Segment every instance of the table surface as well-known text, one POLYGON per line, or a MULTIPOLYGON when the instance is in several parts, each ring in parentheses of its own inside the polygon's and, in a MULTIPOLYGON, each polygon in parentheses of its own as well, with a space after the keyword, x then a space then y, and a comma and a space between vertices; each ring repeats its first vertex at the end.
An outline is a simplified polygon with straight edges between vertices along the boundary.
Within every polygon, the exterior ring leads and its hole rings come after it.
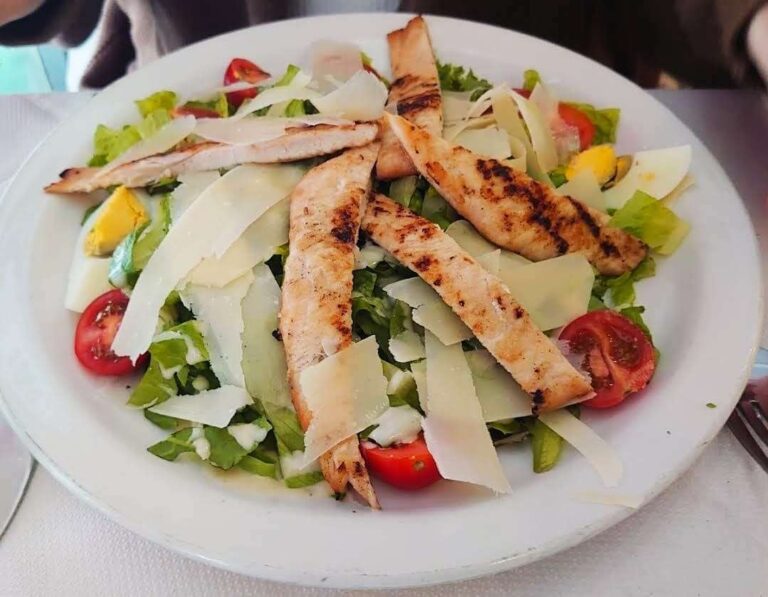
MULTIPOLYGON (((554 595, 768 595, 768 476, 753 462, 726 429, 717 436, 693 467, 662 495, 633 516, 590 541, 544 560, 507 573, 445 586, 402 591, 409 595, 473 595, 477 594, 554 595)), ((185 558, 130 533, 67 493, 45 470, 38 468, 16 517, 0 544, 0 595, 112 595, 181 594, 186 596, 218 594, 237 595, 326 595, 331 591, 270 583, 219 570, 185 558)), ((768 168, 764 165, 768 147, 768 105, 757 92, 688 90, 652 92, 699 136, 724 166, 751 213, 764 255, 768 255, 768 168)), ((87 101, 87 94, 54 94, 43 96, 0 96, 0 193, 27 154, 52 127, 87 101)), ((768 334, 764 334, 763 346, 768 345, 768 334)))

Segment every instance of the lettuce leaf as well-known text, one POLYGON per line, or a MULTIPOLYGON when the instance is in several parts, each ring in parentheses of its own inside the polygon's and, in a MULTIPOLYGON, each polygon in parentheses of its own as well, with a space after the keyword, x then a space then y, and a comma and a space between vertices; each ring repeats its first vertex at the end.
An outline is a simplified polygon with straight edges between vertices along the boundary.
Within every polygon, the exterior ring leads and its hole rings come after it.
POLYGON ((134 125, 125 125, 121 128, 113 129, 101 124, 97 126, 93 139, 94 153, 87 165, 94 167, 100 167, 110 162, 139 141, 150 136, 170 120, 170 110, 175 106, 177 99, 176 94, 170 91, 161 91, 135 102, 143 120, 134 125))
POLYGON ((290 84, 294 79, 301 69, 297 66, 293 64, 289 64, 285 72, 278 81, 274 83, 274 87, 282 86, 286 86, 290 84))
POLYGON ((535 87, 541 80, 540 74, 537 70, 533 69, 526 69, 523 74, 523 83, 522 88, 528 91, 532 91, 535 87))
POLYGON ((115 249, 111 258, 108 278, 110 283, 117 288, 133 288, 138 278, 139 270, 134 261, 134 251, 137 241, 147 224, 135 229, 119 243, 115 249))
POLYGON ((321 471, 313 471, 310 472, 294 476, 284 479, 286 486, 292 489, 307 487, 323 481, 323 476, 321 471))
POLYGON ((229 116, 229 105, 225 93, 219 93, 215 99, 207 101, 200 101, 194 100, 186 102, 183 107, 208 109, 216 112, 220 117, 225 118, 229 116))
POLYGON ((156 111, 164 111, 168 112, 176 106, 178 99, 177 95, 173 91, 164 90, 156 92, 145 98, 135 101, 137 107, 141 116, 146 117, 156 111))
POLYGON ((654 276, 656 272, 656 266, 655 261, 649 254, 635 269, 616 277, 603 277, 603 281, 605 288, 610 294, 612 303, 617 306, 630 305, 634 304, 636 297, 634 283, 643 279, 649 278, 654 276))
POLYGON ((204 431, 204 435, 210 445, 210 455, 207 462, 216 467, 227 470, 238 464, 247 453, 246 449, 242 447, 228 431, 226 428, 220 428, 205 426, 204 431))
POLYGON ((139 237, 134 246, 133 251, 133 265, 139 271, 143 270, 154 252, 166 235, 169 229, 171 221, 170 199, 168 195, 164 195, 159 201, 156 211, 152 220, 139 237))
POLYGON ((447 63, 442 63, 438 61, 437 66, 438 73, 441 89, 448 91, 473 91, 470 99, 474 100, 491 88, 492 86, 490 82, 477 76, 471 69, 466 71, 464 67, 447 63))
POLYGON ((275 437, 277 441, 278 450, 283 449, 290 453, 298 451, 303 451, 305 447, 304 440, 304 433, 300 426, 296 413, 290 409, 273 405, 264 401, 263 405, 267 419, 272 426, 275 437))
POLYGON ((531 438, 532 460, 533 469, 535 473, 542 473, 551 470, 557 463, 562 453, 563 443, 563 439, 559 435, 540 420, 536 419, 531 428, 531 438))
POLYGON ((237 467, 249 473, 270 478, 277 479, 278 475, 278 462, 276 457, 263 450, 257 449, 245 456, 237 463, 237 467))
POLYGON ((189 440, 192 432, 192 428, 186 428, 172 434, 167 438, 147 448, 149 452, 165 460, 173 461, 181 454, 195 451, 194 447, 189 440))
POLYGON ((610 221, 610 225, 623 229, 637 237, 651 247, 666 255, 670 254, 676 250, 682 242, 687 234, 689 225, 662 203, 650 195, 638 190, 622 207, 613 214, 610 221))
POLYGON ((166 332, 171 332, 170 337, 166 337, 152 343, 149 348, 150 358, 150 363, 149 367, 133 391, 129 399, 128 404, 135 407, 148 408, 178 394, 180 390, 180 384, 185 386, 189 370, 188 348, 187 341, 191 344, 204 360, 208 360, 209 356, 200 330, 196 321, 188 321, 171 328, 166 332), (175 337, 178 333, 182 337, 175 337))

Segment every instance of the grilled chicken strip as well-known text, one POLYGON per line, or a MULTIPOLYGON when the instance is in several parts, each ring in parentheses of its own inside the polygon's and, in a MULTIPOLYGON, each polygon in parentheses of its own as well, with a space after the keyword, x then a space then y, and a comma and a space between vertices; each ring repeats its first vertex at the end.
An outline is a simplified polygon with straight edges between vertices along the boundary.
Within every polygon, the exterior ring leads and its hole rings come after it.
MULTIPOLYGON (((312 169, 295 188, 291 196, 289 237, 290 253, 285 265, 280 318, 280 329, 286 354, 288 378, 292 399, 302 426, 306 431, 312 416, 302 397, 299 379, 302 370, 347 347, 352 343, 352 318, 351 299, 353 280, 354 252, 364 206, 370 190, 370 175, 379 150, 379 143, 373 143, 361 148, 353 149, 312 169)), ((344 493, 349 483, 374 509, 379 507, 359 446, 357 436, 353 436, 335 446, 320 458, 323 475, 335 492, 344 493)))
POLYGON ((403 264, 415 272, 432 287, 472 331, 479 340, 532 398, 534 413, 556 409, 591 392, 590 383, 570 363, 542 331, 535 326, 527 312, 512 296, 502 281, 484 268, 436 225, 383 195, 377 195, 369 201, 362 223, 363 230, 378 244, 391 253, 403 264))
POLYGON ((472 223, 484 237, 500 246, 537 261, 572 252, 582 252, 602 274, 619 275, 635 268, 647 255, 647 245, 625 231, 609 226, 609 216, 570 197, 558 195, 554 190, 495 159, 487 159, 461 147, 453 145, 439 136, 417 127, 400 117, 385 114, 389 126, 399 139, 418 170, 461 215, 472 223))
MULTIPOLYGON (((390 89, 388 103, 389 107, 396 107, 397 113, 419 126, 438 135, 442 134, 442 102, 438 74, 426 24, 422 17, 418 16, 409 21, 405 28, 390 32, 387 37, 390 50, 390 58, 394 80, 390 89)), ((416 169, 393 132, 384 126, 382 132, 382 145, 377 164, 376 174, 379 179, 387 180, 415 174, 416 169)))
POLYGON ((280 137, 254 144, 241 146, 210 142, 199 143, 183 149, 145 158, 106 170, 88 167, 67 169, 61 173, 60 180, 47 186, 45 190, 51 193, 66 193, 87 192, 116 185, 140 187, 168 177, 175 177, 182 173, 227 168, 246 163, 269 163, 290 162, 332 153, 350 147, 359 147, 371 143, 379 133, 377 123, 368 122, 345 126, 323 125, 292 128, 280 137))

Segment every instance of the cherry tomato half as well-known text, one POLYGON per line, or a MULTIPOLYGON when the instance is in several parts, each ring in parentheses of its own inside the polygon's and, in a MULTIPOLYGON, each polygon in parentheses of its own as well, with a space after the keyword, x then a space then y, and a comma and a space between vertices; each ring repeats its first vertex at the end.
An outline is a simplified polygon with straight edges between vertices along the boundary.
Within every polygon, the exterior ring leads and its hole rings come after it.
MULTIPOLYGON (((246 59, 240 58, 234 58, 228 65, 224 75, 223 81, 224 85, 230 85, 239 82, 258 83, 270 77, 270 74, 264 71, 254 63, 246 59)), ((227 93, 227 99, 233 106, 237 107, 247 99, 255 97, 259 91, 256 87, 252 87, 227 93)))
POLYGON ((410 443, 383 448, 371 442, 366 441, 361 443, 361 451, 367 466, 374 475, 392 486, 406 490, 416 490, 425 488, 442 478, 421 434, 417 439, 410 443))
POLYGON ((561 332, 559 338, 567 344, 572 352, 583 356, 582 367, 590 373, 596 396, 582 404, 595 408, 610 408, 620 403, 628 396, 643 389, 647 385, 654 373, 655 367, 653 346, 641 329, 624 316, 609 310, 604 310, 587 313, 568 324, 561 332))
MULTIPOLYGON (((577 128, 579 132, 580 144, 580 149, 583 151, 591 146, 596 132, 594 125, 587 115, 579 109, 565 103, 561 102, 558 105, 558 113, 560 117, 566 124, 577 128)), ((516 88, 515 91, 526 98, 530 97, 532 91, 516 88)))
POLYGON ((91 372, 103 376, 118 376, 132 373, 146 362, 147 355, 141 355, 134 366, 129 357, 116 355, 111 349, 112 343, 122 321, 129 299, 120 289, 106 292, 92 301, 81 315, 75 332, 74 351, 80 363, 91 372))

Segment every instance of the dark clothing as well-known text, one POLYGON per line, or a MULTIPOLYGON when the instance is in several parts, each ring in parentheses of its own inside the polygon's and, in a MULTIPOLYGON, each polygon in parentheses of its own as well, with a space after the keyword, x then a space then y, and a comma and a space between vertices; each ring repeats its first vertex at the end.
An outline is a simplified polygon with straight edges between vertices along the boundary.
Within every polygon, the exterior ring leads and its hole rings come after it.
MULTIPOLYGON (((723 87, 737 85, 761 85, 760 79, 748 58, 744 42, 745 30, 751 18, 765 0, 644 0, 636 2, 604 0, 461 1, 451 0, 401 0, 400 11, 451 16, 489 23, 528 33, 560 44, 597 60, 642 84, 653 84, 653 75, 661 69, 689 84, 700 87, 723 87)), ((98 49, 83 80, 85 87, 103 87, 126 73, 131 63, 141 65, 161 55, 202 39, 250 25, 297 16, 301 9, 301 2, 256 0, 47 0, 42 7, 29 16, 0 28, 0 43, 7 45, 37 43, 56 39, 67 45, 78 45, 92 32, 100 17, 103 21, 98 49)))

